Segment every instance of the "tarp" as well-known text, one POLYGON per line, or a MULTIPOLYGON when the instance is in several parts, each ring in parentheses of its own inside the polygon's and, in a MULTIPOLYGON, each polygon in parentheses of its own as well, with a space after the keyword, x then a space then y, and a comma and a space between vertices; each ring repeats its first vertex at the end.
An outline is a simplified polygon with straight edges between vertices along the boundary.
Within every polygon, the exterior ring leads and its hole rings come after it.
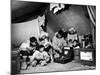
POLYGON ((11 40, 13 45, 18 45, 24 41, 29 39, 31 36, 36 36, 34 37, 38 38, 40 34, 39 28, 38 19, 34 19, 34 20, 26 22, 20 23, 16 23, 11 25, 11 40))

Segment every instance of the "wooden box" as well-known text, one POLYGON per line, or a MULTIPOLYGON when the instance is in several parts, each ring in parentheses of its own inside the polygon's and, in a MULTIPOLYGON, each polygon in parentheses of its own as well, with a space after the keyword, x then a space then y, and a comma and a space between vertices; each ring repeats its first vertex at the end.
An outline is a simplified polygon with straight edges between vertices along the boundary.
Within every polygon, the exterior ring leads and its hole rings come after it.
POLYGON ((97 65, 96 64, 96 50, 94 49, 89 49, 83 48, 85 49, 80 49, 79 54, 79 62, 84 65, 93 66, 97 65))

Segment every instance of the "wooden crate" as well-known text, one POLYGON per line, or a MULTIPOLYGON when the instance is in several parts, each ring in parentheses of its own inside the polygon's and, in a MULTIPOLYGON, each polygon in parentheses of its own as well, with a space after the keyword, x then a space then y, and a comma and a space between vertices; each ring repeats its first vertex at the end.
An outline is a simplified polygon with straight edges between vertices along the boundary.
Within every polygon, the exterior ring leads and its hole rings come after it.
POLYGON ((81 48, 79 49, 75 49, 74 52, 74 61, 77 61, 75 62, 80 63, 84 65, 95 66, 96 64, 96 50, 94 49, 81 48), (81 54, 83 51, 84 55, 85 56, 85 52, 86 53, 86 57, 85 57, 83 58, 86 58, 87 57, 88 59, 87 53, 92 53, 91 57, 92 55, 92 60, 88 60, 82 59, 82 55, 81 54))
POLYGON ((96 50, 94 49, 81 49, 80 52, 79 59, 81 64, 91 66, 95 66, 96 64, 96 50), (83 56, 85 57, 83 59, 82 55, 82 51, 84 54, 83 56), (87 53, 90 54, 92 55, 87 55, 87 53), (89 58, 89 59, 85 59, 88 58, 89 58), (86 58, 85 56, 86 54, 86 58), (91 58, 92 59, 90 59, 90 58, 91 58))

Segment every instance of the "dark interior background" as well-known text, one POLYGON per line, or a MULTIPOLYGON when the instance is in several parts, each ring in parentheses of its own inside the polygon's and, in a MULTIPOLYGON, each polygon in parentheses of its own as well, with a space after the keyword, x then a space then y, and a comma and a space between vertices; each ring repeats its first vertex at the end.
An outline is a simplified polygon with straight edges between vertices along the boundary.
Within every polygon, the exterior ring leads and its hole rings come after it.
POLYGON ((48 7, 49 3, 33 2, 28 2, 24 1, 12 0, 11 3, 11 16, 12 20, 11 18, 12 23, 16 23, 28 21, 34 19, 38 17, 36 16, 43 14, 46 8, 48 7))
POLYGON ((11 9, 11 17, 12 27, 11 25, 12 29, 12 44, 16 46, 18 45, 24 40, 30 37, 33 34, 29 34, 30 31, 32 33, 31 29, 35 23, 35 21, 38 16, 39 15, 43 14, 45 11, 46 8, 48 11, 46 14, 47 22, 48 20, 47 25, 47 32, 48 32, 51 39, 52 39, 52 36, 53 38, 55 32, 62 28, 65 28, 66 30, 72 27, 74 27, 77 31, 79 35, 87 34, 92 33, 93 26, 91 21, 90 20, 87 12, 86 5, 70 5, 66 4, 66 9, 67 10, 63 11, 57 15, 53 14, 52 12, 48 10, 49 8, 49 3, 33 2, 26 2, 22 1, 12 0, 11 9), (25 31, 29 31, 28 32, 25 36, 24 33, 25 31), (27 36, 29 37, 24 37, 27 36), (21 29, 21 33, 20 31, 21 29))

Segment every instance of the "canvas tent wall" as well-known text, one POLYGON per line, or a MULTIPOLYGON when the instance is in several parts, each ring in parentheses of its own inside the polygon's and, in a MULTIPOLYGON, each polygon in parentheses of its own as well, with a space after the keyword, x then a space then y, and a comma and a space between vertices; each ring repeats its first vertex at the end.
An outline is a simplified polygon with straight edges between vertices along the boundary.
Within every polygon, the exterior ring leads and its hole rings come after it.
POLYGON ((14 46, 18 46, 23 42, 26 40, 27 40, 32 36, 36 36, 34 37, 38 38, 40 34, 39 28, 38 19, 36 19, 26 22, 19 23, 15 23, 11 25, 12 31, 11 32, 12 36, 11 37, 12 45, 14 46))

